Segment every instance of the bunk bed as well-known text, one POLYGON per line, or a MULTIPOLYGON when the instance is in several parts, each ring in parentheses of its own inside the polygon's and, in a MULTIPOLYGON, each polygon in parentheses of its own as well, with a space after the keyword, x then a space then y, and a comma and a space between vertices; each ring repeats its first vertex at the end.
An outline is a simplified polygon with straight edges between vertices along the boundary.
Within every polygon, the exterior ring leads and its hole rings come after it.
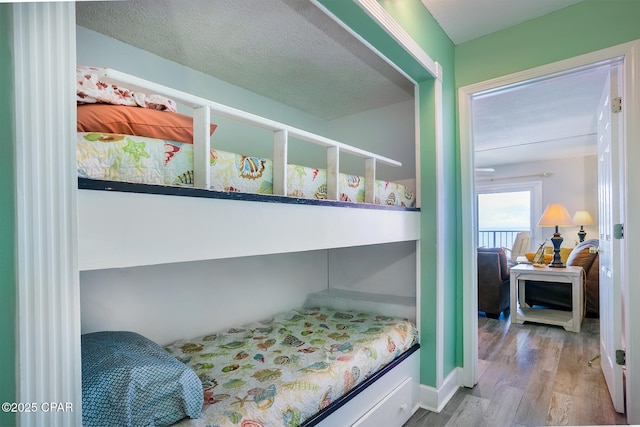
MULTIPOLYGON (((410 321, 365 312, 345 311, 321 307, 306 307, 285 312, 263 321, 231 328, 188 340, 182 340, 162 348, 139 334, 124 331, 109 331, 86 334, 82 336, 83 368, 83 426, 120 425, 167 425, 176 422, 180 425, 199 426, 283 426, 316 425, 386 373, 401 365, 417 351, 417 330, 410 321)), ((400 376, 401 382, 395 394, 400 403, 384 410, 390 412, 394 423, 403 423, 411 414, 413 386, 410 376, 400 376)))
MULTIPOLYGON (((419 213, 411 190, 376 179, 376 163, 399 164, 391 159, 110 69, 96 69, 88 80, 110 89, 112 99, 97 99, 79 88, 78 143, 79 186, 78 201, 80 271, 91 271, 369 245, 419 241, 419 213), (215 115, 230 118, 273 131, 273 158, 258 159, 212 149, 210 136, 216 132, 215 115), (151 135, 130 126, 135 120, 127 120, 128 129, 103 127, 104 106, 115 102, 115 110, 130 109, 155 117, 162 115, 176 117, 175 103, 191 108, 190 125, 166 125, 184 135, 151 135), (290 136, 327 147, 327 168, 322 170, 287 164, 287 147, 290 136), (343 151, 366 159, 365 177, 340 175, 339 158, 343 151), (301 176, 321 177, 323 191, 307 191, 292 181, 301 176), (245 175, 254 187, 241 189, 216 175, 218 169, 232 176, 245 175), (124 157, 153 161, 157 167, 137 168, 124 157), (180 228, 167 233, 167 221, 179 221, 180 228), (121 168, 115 172, 104 164, 110 162, 121 168), (348 188, 355 189, 354 198, 347 195, 348 188), (260 182, 257 173, 269 176, 260 182), (381 190, 390 188, 391 192, 380 195, 381 190)), ((137 395, 139 399, 118 406, 129 408, 124 423, 130 425, 154 423, 165 425, 189 416, 194 425, 228 425, 257 426, 276 425, 264 412, 272 406, 281 425, 340 425, 403 424, 415 409, 419 373, 419 349, 414 298, 398 302, 382 296, 326 291, 310 296, 307 305, 257 323, 230 328, 177 342, 163 347, 142 336, 128 332, 96 332, 83 335, 83 394, 83 406, 88 412, 84 423, 100 425, 105 416, 123 416, 104 406, 116 388, 108 379, 122 386, 123 377, 134 379, 141 371, 144 383, 150 371, 175 385, 171 395, 137 395), (150 422, 142 408, 153 407, 153 400, 176 403, 183 409, 150 422), (339 365, 356 361, 356 365, 339 365)))

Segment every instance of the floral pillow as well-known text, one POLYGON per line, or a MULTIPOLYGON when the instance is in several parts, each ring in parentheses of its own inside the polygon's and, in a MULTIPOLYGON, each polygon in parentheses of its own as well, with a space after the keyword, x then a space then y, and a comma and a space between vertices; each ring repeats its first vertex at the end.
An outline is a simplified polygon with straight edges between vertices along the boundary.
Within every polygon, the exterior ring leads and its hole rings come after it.
POLYGON ((123 87, 101 81, 98 76, 101 70, 100 68, 84 66, 78 66, 76 70, 77 92, 77 101, 79 104, 90 103, 105 103, 117 105, 136 106, 158 110, 176 112, 176 104, 174 100, 158 95, 150 95, 140 92, 136 92, 123 87))

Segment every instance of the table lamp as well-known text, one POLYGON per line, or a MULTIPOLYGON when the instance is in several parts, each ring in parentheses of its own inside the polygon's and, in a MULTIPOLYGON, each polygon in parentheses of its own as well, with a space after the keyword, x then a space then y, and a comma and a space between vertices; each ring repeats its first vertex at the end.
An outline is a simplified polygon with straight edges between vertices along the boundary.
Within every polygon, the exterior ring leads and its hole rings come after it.
POLYGON ((569 226, 573 225, 573 221, 566 208, 561 204, 548 204, 538 223, 538 227, 555 227, 555 231, 551 239, 554 249, 554 254, 552 262, 551 262, 548 267, 561 268, 565 267, 560 255, 560 247, 563 241, 558 229, 559 226, 569 226))
POLYGON ((584 225, 593 225, 594 222, 589 212, 585 210, 580 211, 576 211, 573 217, 573 221, 575 225, 580 225, 580 229, 578 233, 580 243, 584 241, 586 234, 584 229, 584 225))

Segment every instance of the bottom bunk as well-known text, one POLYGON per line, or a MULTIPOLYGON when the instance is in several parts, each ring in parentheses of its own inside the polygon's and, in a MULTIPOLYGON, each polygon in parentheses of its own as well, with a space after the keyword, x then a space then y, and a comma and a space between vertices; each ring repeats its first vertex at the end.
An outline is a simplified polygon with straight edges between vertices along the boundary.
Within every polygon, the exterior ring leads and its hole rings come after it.
POLYGON ((418 335, 415 326, 409 321, 384 315, 328 308, 307 307, 289 311, 260 322, 230 328, 191 340, 181 340, 163 348, 139 335, 125 332, 97 332, 83 335, 83 425, 166 425, 177 421, 179 425, 210 426, 234 426, 365 425, 385 420, 385 425, 401 425, 411 416, 418 379, 418 335), (202 408, 201 414, 194 408, 202 408))

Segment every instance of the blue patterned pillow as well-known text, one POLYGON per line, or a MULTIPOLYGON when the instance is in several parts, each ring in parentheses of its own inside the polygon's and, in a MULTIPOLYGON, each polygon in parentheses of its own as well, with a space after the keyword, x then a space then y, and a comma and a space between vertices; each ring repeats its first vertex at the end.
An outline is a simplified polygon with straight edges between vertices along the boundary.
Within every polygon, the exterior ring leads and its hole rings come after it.
POLYGON ((158 426, 172 424, 185 417, 198 418, 202 410, 203 400, 202 384, 194 371, 176 359, 155 343, 134 332, 124 332, 109 331, 86 334, 81 336, 82 356, 82 418, 84 427, 97 426, 103 427, 116 426, 158 426))

